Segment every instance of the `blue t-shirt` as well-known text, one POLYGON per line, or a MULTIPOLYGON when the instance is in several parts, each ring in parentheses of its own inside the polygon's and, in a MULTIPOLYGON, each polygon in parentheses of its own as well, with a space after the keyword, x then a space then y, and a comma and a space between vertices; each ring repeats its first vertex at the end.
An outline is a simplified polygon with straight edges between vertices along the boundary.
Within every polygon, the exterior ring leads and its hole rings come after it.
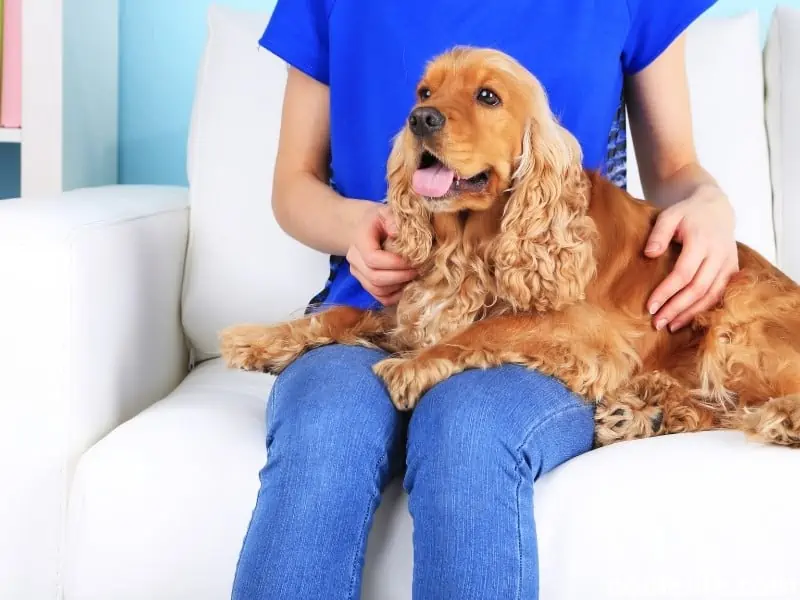
MULTIPOLYGON (((330 88, 331 184, 344 197, 381 201, 386 197, 386 165, 393 136, 401 129, 415 100, 415 88, 429 60, 456 45, 492 47, 514 56, 543 83, 556 117, 581 143, 586 167, 600 170, 621 186, 625 184, 625 128, 622 89, 624 77, 642 70, 663 52, 687 26, 711 6, 714 0, 387 0, 279 0, 260 43, 266 49, 330 88)), ((311 304, 343 304, 365 308, 379 306, 350 273, 348 263, 341 257, 331 257, 331 276, 320 293, 311 304)))

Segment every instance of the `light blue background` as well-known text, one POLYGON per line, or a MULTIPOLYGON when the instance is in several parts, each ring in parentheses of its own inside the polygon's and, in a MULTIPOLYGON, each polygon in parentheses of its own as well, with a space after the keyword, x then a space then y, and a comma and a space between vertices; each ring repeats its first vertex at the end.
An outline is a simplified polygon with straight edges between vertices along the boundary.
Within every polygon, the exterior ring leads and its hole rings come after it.
POLYGON ((221 4, 243 9, 270 12, 276 0, 120 0, 120 178, 122 183, 186 184, 185 160, 188 129, 197 68, 205 40, 207 9, 212 4, 221 4))
MULTIPOLYGON (((188 126, 197 67, 206 34, 206 10, 213 0, 121 0, 120 21, 120 178, 123 183, 186 184, 185 166, 188 126)), ((720 0, 710 14, 726 15, 757 8, 761 14, 763 33, 767 29, 773 8, 778 2, 766 0, 720 0)), ((0 146, 0 197, 14 195, 18 189, 18 181, 8 173, 18 173, 18 148, 0 146)), ((243 9, 269 11, 275 0, 216 0, 217 3, 243 9)), ((800 7, 800 0, 784 0, 784 3, 800 7)))

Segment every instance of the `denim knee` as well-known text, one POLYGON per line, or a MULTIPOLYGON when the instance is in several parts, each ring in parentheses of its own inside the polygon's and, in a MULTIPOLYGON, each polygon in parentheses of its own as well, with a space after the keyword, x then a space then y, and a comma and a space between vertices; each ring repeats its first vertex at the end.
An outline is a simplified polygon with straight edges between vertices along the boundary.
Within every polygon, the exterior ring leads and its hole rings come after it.
POLYGON ((434 387, 423 397, 415 410, 409 427, 408 466, 411 473, 417 460, 433 461, 447 466, 447 470, 512 470, 523 460, 534 478, 563 462, 591 448, 593 433, 593 411, 590 405, 567 390, 559 381, 523 367, 508 365, 488 370, 470 370, 450 378, 434 387))
POLYGON ((237 566, 232 598, 352 598, 357 596, 360 582, 360 571, 370 521, 391 472, 401 461, 403 442, 405 438, 402 418, 392 405, 381 382, 371 371, 371 365, 384 356, 381 352, 353 347, 330 346, 311 351, 290 365, 276 381, 268 407, 267 462, 260 474, 260 489, 237 566))
POLYGON ((357 477, 374 477, 374 470, 397 454, 398 438, 402 433, 403 417, 394 408, 381 382, 372 372, 371 366, 386 355, 380 351, 351 346, 330 345, 310 351, 291 364, 276 380, 268 405, 267 442, 269 457, 268 467, 303 471, 303 478, 310 489, 323 490, 332 486, 341 486, 357 477))

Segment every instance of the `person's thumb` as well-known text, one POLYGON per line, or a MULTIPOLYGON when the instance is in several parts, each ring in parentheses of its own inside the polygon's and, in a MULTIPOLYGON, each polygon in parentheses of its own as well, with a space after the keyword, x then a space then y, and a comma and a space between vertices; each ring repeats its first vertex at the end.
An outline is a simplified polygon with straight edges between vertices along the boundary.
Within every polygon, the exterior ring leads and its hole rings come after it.
POLYGON ((378 213, 381 226, 384 233, 389 237, 395 237, 398 233, 397 227, 393 216, 390 209, 387 207, 382 207, 378 213))
POLYGON ((678 211, 666 210, 659 215, 647 241, 645 248, 645 254, 649 257, 654 258, 660 256, 666 250, 673 238, 682 218, 682 214, 678 211))

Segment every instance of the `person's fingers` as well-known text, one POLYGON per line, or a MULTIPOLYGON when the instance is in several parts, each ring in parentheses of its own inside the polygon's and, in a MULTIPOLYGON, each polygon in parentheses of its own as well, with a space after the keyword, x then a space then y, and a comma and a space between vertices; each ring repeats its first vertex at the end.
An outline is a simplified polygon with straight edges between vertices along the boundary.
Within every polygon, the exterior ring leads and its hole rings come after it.
POLYGON ((350 272, 370 294, 376 297, 381 296, 389 296, 398 292, 407 283, 416 276, 416 272, 412 271, 376 271, 371 269, 366 266, 361 255, 356 251, 348 253, 347 258, 350 264, 350 272))
POLYGON ((383 304, 396 303, 405 285, 417 276, 417 271, 412 268, 404 258, 382 248, 383 241, 389 237, 396 235, 397 231, 391 212, 387 207, 381 207, 365 222, 345 257, 349 263, 351 273, 360 283, 365 290, 383 304))
POLYGON ((367 284, 367 287, 365 287, 370 294, 377 298, 383 298, 395 295, 403 291, 404 285, 385 286, 381 287, 367 284))
POLYGON ((372 280, 373 273, 368 272, 366 273, 351 265, 351 273, 361 284, 366 291, 380 302, 384 304, 394 296, 399 296, 406 284, 404 283, 389 285, 375 285, 372 280))
POLYGON ((369 278, 357 270, 351 268, 351 273, 368 293, 377 299, 385 298, 400 293, 405 286, 405 284, 392 285, 388 286, 377 286, 372 283, 369 278))
POLYGON ((648 238, 645 248, 645 254, 649 257, 653 258, 661 255, 667 248, 673 239, 683 216, 681 211, 668 209, 660 213, 648 238))
POLYGON ((391 210, 387 207, 382 207, 378 212, 378 217, 380 221, 383 232, 390 237, 394 237, 398 234, 396 223, 391 210))
POLYGON ((671 331, 676 330, 676 326, 673 322, 675 318, 691 308, 695 304, 703 300, 721 271, 722 261, 716 257, 707 257, 702 264, 692 281, 668 301, 656 316, 657 329, 661 329, 665 325, 669 325, 671 331))
POLYGON ((376 249, 371 249, 361 252, 365 266, 370 269, 375 270, 405 271, 410 270, 410 266, 407 261, 400 256, 396 254, 378 248, 376 249))
POLYGON ((668 302, 683 289, 691 284, 706 257, 706 247, 690 239, 683 247, 682 251, 672 271, 657 287, 652 294, 648 302, 648 312, 656 317, 656 329, 661 329, 669 323, 669 318, 675 316, 680 310, 674 310, 675 302, 667 309, 668 302))
POLYGON ((407 283, 416 277, 416 271, 408 269, 404 270, 374 270, 370 269, 365 275, 373 286, 380 287, 388 287, 395 286, 407 283))
POLYGON ((398 303, 402 294, 402 290, 393 294, 385 296, 375 296, 380 303, 385 306, 392 306, 398 303))
POLYGON ((711 308, 721 300, 727 285, 735 269, 730 265, 720 271, 716 278, 704 296, 687 309, 676 316, 671 322, 670 327, 671 331, 677 331, 687 325, 699 314, 711 308))
POLYGON ((415 278, 418 272, 409 268, 401 258, 391 253, 382 251, 376 256, 375 253, 366 257, 356 248, 351 248, 346 257, 351 267, 351 272, 358 272, 361 277, 372 285, 378 287, 391 286, 408 282, 415 278), (378 269, 373 265, 378 264, 378 269), (398 263, 395 259, 400 259, 398 263))
POLYGON ((353 274, 366 272, 368 269, 363 259, 362 255, 355 246, 351 246, 345 257, 349 264, 351 273, 353 274))
POLYGON ((370 227, 363 231, 354 244, 355 248, 361 256, 365 267, 375 270, 408 270, 410 267, 406 260, 396 254, 382 249, 382 243, 387 234, 383 228, 382 220, 377 217, 370 227))

